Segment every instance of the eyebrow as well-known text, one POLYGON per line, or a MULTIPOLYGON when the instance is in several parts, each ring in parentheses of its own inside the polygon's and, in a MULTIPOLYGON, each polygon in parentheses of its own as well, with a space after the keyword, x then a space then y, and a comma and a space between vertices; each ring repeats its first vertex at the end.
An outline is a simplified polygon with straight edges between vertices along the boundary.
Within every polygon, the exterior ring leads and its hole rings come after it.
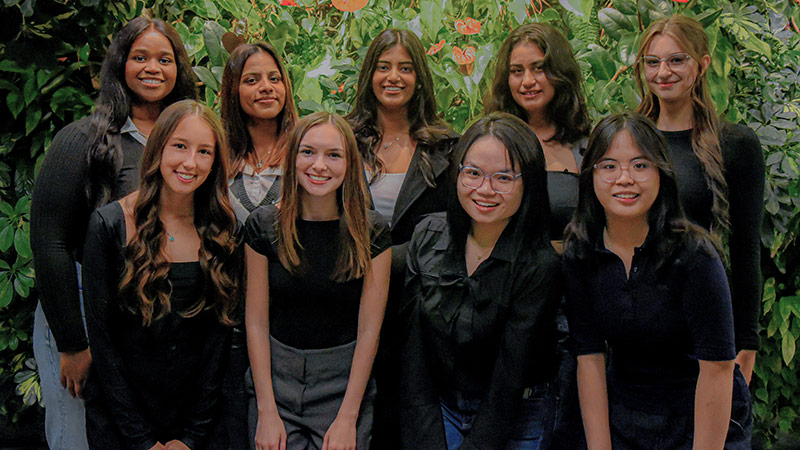
MULTIPOLYGON (((397 64, 400 65, 412 65, 413 67, 413 61, 409 61, 401 61, 397 64)), ((378 63, 391 64, 391 62, 387 60, 380 60, 379 58, 378 63)))
MULTIPOLYGON (((479 169, 484 172, 488 174, 489 172, 475 164, 465 160, 463 164, 461 165, 479 169)), ((514 172, 514 168, 505 168, 505 169, 494 171, 491 173, 504 172, 508 173, 512 173, 514 172)))

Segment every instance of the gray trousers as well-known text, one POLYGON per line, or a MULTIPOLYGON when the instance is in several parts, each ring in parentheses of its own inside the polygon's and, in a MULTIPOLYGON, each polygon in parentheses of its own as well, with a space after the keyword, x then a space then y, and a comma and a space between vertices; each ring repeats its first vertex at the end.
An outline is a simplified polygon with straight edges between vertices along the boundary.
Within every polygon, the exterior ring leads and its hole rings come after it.
MULTIPOLYGON (((356 344, 355 341, 345 345, 324 349, 302 350, 285 345, 270 336, 270 346, 273 389, 278 411, 287 432, 287 450, 318 450, 322 448, 324 436, 338 413, 346 390, 356 344)), ((375 395, 375 382, 370 379, 363 398, 357 423, 357 450, 369 449, 373 417, 373 406, 375 395)), ((255 449, 254 441, 258 417, 255 393, 251 373, 248 368, 246 380, 249 399, 248 404, 248 421, 251 449, 255 449)))

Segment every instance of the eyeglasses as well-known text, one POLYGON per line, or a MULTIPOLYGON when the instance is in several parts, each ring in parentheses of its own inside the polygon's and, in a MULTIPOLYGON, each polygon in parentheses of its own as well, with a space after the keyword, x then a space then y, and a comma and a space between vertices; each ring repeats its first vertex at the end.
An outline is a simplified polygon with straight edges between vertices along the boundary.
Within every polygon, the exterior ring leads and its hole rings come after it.
POLYGON ((664 58, 660 58, 652 55, 641 57, 647 71, 652 72, 658 71, 662 62, 666 62, 668 68, 672 71, 679 71, 683 69, 691 58, 691 56, 687 53, 674 53, 664 58))
POLYGON ((613 160, 605 160, 593 165, 596 172, 603 181, 609 183, 615 183, 621 176, 623 172, 627 170, 629 175, 634 181, 641 182, 646 181, 653 174, 656 169, 655 165, 651 161, 644 159, 637 159, 624 166, 618 162, 613 160))
POLYGON ((521 173, 515 174, 504 172, 496 172, 488 176, 479 168, 471 166, 466 166, 459 164, 459 177, 462 185, 467 188, 472 189, 479 189, 483 184, 486 178, 490 180, 490 186, 497 194, 507 194, 512 192, 515 181, 523 175, 521 173))

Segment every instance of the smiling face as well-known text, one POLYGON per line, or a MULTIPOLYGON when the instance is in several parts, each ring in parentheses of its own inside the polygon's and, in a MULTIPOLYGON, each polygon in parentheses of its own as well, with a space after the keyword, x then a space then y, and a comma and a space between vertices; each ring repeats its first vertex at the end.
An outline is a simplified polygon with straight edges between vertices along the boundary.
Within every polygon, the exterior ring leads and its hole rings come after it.
POLYGON ((608 182, 602 179, 599 169, 594 169, 593 182, 595 194, 605 211, 607 221, 617 220, 636 221, 647 220, 647 214, 657 198, 659 192, 660 178, 658 169, 643 155, 630 132, 623 128, 613 139, 607 151, 597 162, 597 166, 601 166, 605 163, 610 162, 628 170, 622 170, 615 182, 608 182), (650 163, 650 170, 639 174, 637 178, 646 178, 645 181, 636 181, 631 176, 631 170, 639 162, 650 163))
POLYGON ((241 108, 251 120, 255 121, 276 119, 284 109, 286 98, 286 88, 279 69, 273 57, 266 52, 260 51, 251 55, 245 62, 239 82, 238 92, 241 108))
POLYGON ((372 89, 378 103, 379 108, 390 110, 404 109, 412 99, 416 89, 416 76, 411 56, 402 45, 397 44, 383 52, 378 59, 372 79, 372 89))
POLYGON ((301 192, 301 198, 307 195, 319 197, 332 197, 335 202, 336 191, 342 185, 346 172, 345 145, 343 137, 339 131, 333 124, 326 122, 309 128, 299 143, 296 161, 296 173, 301 192))
POLYGON ((517 104, 530 115, 535 114, 541 114, 553 98, 555 94, 555 89, 542 68, 545 55, 537 45, 529 41, 521 41, 514 46, 509 57, 509 75, 508 82, 512 97, 517 104))
POLYGON ((125 82, 134 95, 133 101, 137 103, 151 103, 161 101, 171 92, 175 85, 177 76, 177 66, 173 48, 169 40, 162 34, 153 28, 150 28, 137 37, 133 43, 127 57, 125 65, 125 82))
MULTIPOLYGON (((691 102, 692 90, 702 67, 703 69, 708 66, 710 59, 707 54, 699 62, 690 57, 680 68, 670 68, 666 62, 661 62, 657 68, 649 68, 645 64, 645 77, 651 91, 663 102, 691 102)), ((686 53, 686 50, 681 47, 673 37, 662 33, 653 37, 644 56, 653 56, 666 60, 672 55, 686 53)))
POLYGON ((199 116, 195 114, 189 114, 181 120, 167 141, 161 155, 160 170, 164 181, 163 192, 181 195, 190 195, 205 182, 211 172, 214 162, 216 150, 216 139, 214 133, 205 121, 199 116))
MULTIPOLYGON (((523 181, 520 177, 514 181, 509 193, 500 194, 494 191, 489 180, 485 178, 479 188, 475 189, 465 186, 463 182, 463 170, 459 175, 457 183, 457 194, 461 206, 470 217, 475 224, 507 224, 510 219, 517 211, 521 204, 523 193, 523 181)), ((519 167, 512 164, 507 150, 501 141, 493 136, 484 136, 476 141, 466 152, 462 165, 480 169, 486 175, 491 175, 501 171, 507 173, 512 177, 519 173, 519 167)))

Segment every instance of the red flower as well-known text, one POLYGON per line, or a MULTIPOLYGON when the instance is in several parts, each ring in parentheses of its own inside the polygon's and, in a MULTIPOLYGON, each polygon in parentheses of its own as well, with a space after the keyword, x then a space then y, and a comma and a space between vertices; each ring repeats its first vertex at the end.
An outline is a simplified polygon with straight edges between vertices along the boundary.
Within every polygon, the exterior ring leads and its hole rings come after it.
POLYGON ((341 11, 352 12, 356 11, 364 7, 368 2, 368 0, 332 0, 333 6, 341 11))
POLYGON ((463 50, 457 46, 454 46, 453 51, 453 58, 458 64, 462 65, 466 65, 474 62, 475 54, 475 48, 471 46, 466 46, 463 50))
POLYGON ((432 44, 431 46, 426 53, 429 55, 433 55, 439 52, 443 47, 445 43, 445 42, 444 38, 438 43, 432 44))
POLYGON ((469 17, 464 20, 459 19, 455 21, 455 26, 457 31, 462 34, 466 35, 470 35, 479 33, 481 29, 481 22, 469 17))
POLYGON ((295 6, 293 7, 300 6, 294 1, 296 0, 280 0, 280 5, 283 6, 295 6))

